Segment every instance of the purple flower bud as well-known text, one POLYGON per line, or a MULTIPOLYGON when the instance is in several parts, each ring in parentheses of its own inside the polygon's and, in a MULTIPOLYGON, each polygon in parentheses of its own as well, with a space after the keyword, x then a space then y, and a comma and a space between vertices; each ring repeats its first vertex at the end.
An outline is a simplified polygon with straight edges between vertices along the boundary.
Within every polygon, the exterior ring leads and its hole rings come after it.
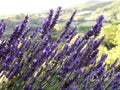
POLYGON ((96 74, 99 76, 103 74, 104 72, 104 66, 103 66, 98 69, 96 74))
POLYGON ((43 90, 42 86, 39 86, 37 90, 43 90))
POLYGON ((60 37, 57 41, 57 42, 59 45, 62 40, 60 37))
POLYGON ((96 20, 98 23, 103 21, 104 17, 103 15, 99 15, 96 20))
POLYGON ((108 55, 107 54, 103 54, 101 57, 101 58, 96 67, 99 68, 102 66, 108 55))
POLYGON ((33 31, 32 35, 29 37, 34 38, 37 34, 37 29, 34 31, 33 31))
POLYGON ((113 81, 113 83, 116 82, 120 82, 120 72, 116 73, 118 74, 115 74, 113 81))
POLYGON ((118 57, 111 65, 110 67, 113 68, 111 67, 115 67, 116 63, 117 65, 118 59, 118 57))
POLYGON ((26 16, 25 15, 24 23, 27 23, 28 22, 28 18, 30 17, 26 16))
POLYGON ((78 90, 78 89, 75 85, 72 90, 78 90))
POLYGON ((93 50, 97 49, 104 39, 105 36, 101 37, 99 40, 95 41, 95 42, 92 48, 93 48, 93 50))
POLYGON ((60 90, 65 90, 65 88, 61 87, 60 90))
POLYGON ((93 30, 88 30, 84 37, 84 39, 87 39, 93 35, 93 30))
POLYGON ((24 53, 25 52, 21 51, 18 53, 19 58, 23 57, 24 53))
POLYGON ((104 85, 103 87, 102 83, 97 83, 94 87, 94 89, 92 90, 97 90, 95 89, 100 90, 105 90, 104 85))
POLYGON ((24 90, 32 90, 32 85, 26 85, 24 88, 24 90))

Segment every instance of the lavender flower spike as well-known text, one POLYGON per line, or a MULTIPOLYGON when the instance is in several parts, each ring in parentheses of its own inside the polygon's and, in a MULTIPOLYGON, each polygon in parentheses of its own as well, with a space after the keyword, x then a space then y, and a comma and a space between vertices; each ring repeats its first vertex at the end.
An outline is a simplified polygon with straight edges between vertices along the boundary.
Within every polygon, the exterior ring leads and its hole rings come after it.
POLYGON ((103 15, 99 15, 96 20, 97 23, 101 23, 103 21, 104 17, 103 15))
POLYGON ((104 17, 105 16, 101 15, 97 17, 96 22, 97 22, 95 26, 93 27, 94 35, 97 36, 98 36, 101 30, 102 25, 103 26, 102 22, 104 18, 104 17))

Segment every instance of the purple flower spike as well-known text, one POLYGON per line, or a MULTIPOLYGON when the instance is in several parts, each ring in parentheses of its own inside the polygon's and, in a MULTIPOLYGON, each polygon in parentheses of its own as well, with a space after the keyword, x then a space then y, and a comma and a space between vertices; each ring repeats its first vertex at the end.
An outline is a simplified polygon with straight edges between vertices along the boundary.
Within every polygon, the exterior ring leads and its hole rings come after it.
POLYGON ((2 19, 0 23, 0 38, 1 36, 4 32, 6 27, 6 25, 3 19, 2 19))
POLYGON ((26 23, 28 22, 28 18, 30 17, 26 16, 25 17, 25 18, 23 22, 26 23))
POLYGON ((99 23, 102 22, 104 20, 104 16, 103 15, 99 15, 96 20, 98 24, 99 23))

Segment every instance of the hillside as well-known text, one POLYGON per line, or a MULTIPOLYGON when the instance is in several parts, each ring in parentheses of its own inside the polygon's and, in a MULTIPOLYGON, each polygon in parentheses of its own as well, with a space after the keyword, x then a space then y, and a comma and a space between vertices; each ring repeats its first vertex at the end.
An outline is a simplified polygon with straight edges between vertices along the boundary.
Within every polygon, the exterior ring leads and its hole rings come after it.
MULTIPOLYGON (((77 9, 77 13, 74 19, 73 24, 78 26, 78 30, 82 25, 82 28, 88 26, 86 27, 91 27, 95 22, 96 16, 100 14, 103 14, 105 17, 104 25, 105 25, 113 21, 114 20, 118 20, 119 22, 120 18, 120 5, 119 7, 120 1, 117 2, 117 0, 115 1, 108 1, 104 2, 99 0, 100 1, 91 0, 91 1, 81 4, 76 5, 69 8, 63 9, 63 11, 59 19, 59 24, 56 25, 58 26, 54 28, 57 30, 62 30, 64 23, 68 20, 71 15, 72 12, 76 9, 77 9)), ((4 20, 6 21, 8 25, 7 26, 7 30, 5 34, 6 36, 10 36, 8 35, 13 31, 15 27, 14 27, 15 25, 20 23, 23 19, 25 15, 26 14, 21 14, 17 15, 14 15, 0 16, 0 18, 6 19, 4 20)), ((49 11, 45 11, 40 13, 31 14, 27 15, 31 18, 28 19, 30 19, 29 26, 36 27, 40 27, 39 24, 40 26, 43 20, 48 14, 49 11)), ((84 32, 83 30, 82 32, 84 32)))
POLYGON ((65 17, 69 14, 72 10, 77 9, 78 11, 77 15, 79 16, 78 19, 80 19, 80 16, 84 18, 81 19, 88 20, 95 20, 95 18, 98 14, 102 14, 106 16, 108 18, 104 19, 107 21, 115 19, 120 19, 120 8, 119 4, 120 6, 120 1, 116 1, 118 0, 114 1, 109 1, 105 2, 101 1, 90 1, 86 3, 85 3, 82 5, 77 5, 70 8, 65 9, 65 11, 64 11, 66 15, 66 16, 64 14, 64 18, 65 17))

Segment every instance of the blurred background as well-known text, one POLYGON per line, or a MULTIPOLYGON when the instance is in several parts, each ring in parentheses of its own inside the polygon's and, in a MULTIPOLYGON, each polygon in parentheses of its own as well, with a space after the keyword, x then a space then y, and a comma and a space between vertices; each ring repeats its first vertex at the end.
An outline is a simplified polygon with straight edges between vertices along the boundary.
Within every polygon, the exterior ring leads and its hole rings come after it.
POLYGON ((39 27, 42 23, 45 17, 47 17, 50 9, 52 9, 56 10, 57 7, 60 6, 64 9, 63 10, 59 19, 58 24, 57 23, 52 32, 53 34, 54 32, 54 37, 56 37, 57 39, 58 34, 64 30, 64 25, 67 21, 75 9, 77 10, 77 13, 75 17, 72 25, 74 26, 77 25, 78 29, 78 34, 84 35, 84 34, 87 30, 91 29, 92 25, 96 24, 95 23, 96 17, 101 14, 105 16, 105 18, 103 28, 100 36, 106 35, 104 36, 106 36, 104 41, 100 48, 100 53, 98 54, 105 53, 109 54, 108 58, 107 63, 111 63, 112 62, 117 58, 119 58, 120 61, 120 39, 119 41, 120 35, 120 0, 33 0, 0 0, 0 19, 5 19, 6 24, 7 22, 7 27, 5 32, 4 35, 4 39, 5 39, 9 38, 10 34, 14 31, 15 25, 19 24, 24 18, 27 14, 29 17, 30 21, 28 25, 28 26, 32 26, 34 31, 34 28, 39 27))

